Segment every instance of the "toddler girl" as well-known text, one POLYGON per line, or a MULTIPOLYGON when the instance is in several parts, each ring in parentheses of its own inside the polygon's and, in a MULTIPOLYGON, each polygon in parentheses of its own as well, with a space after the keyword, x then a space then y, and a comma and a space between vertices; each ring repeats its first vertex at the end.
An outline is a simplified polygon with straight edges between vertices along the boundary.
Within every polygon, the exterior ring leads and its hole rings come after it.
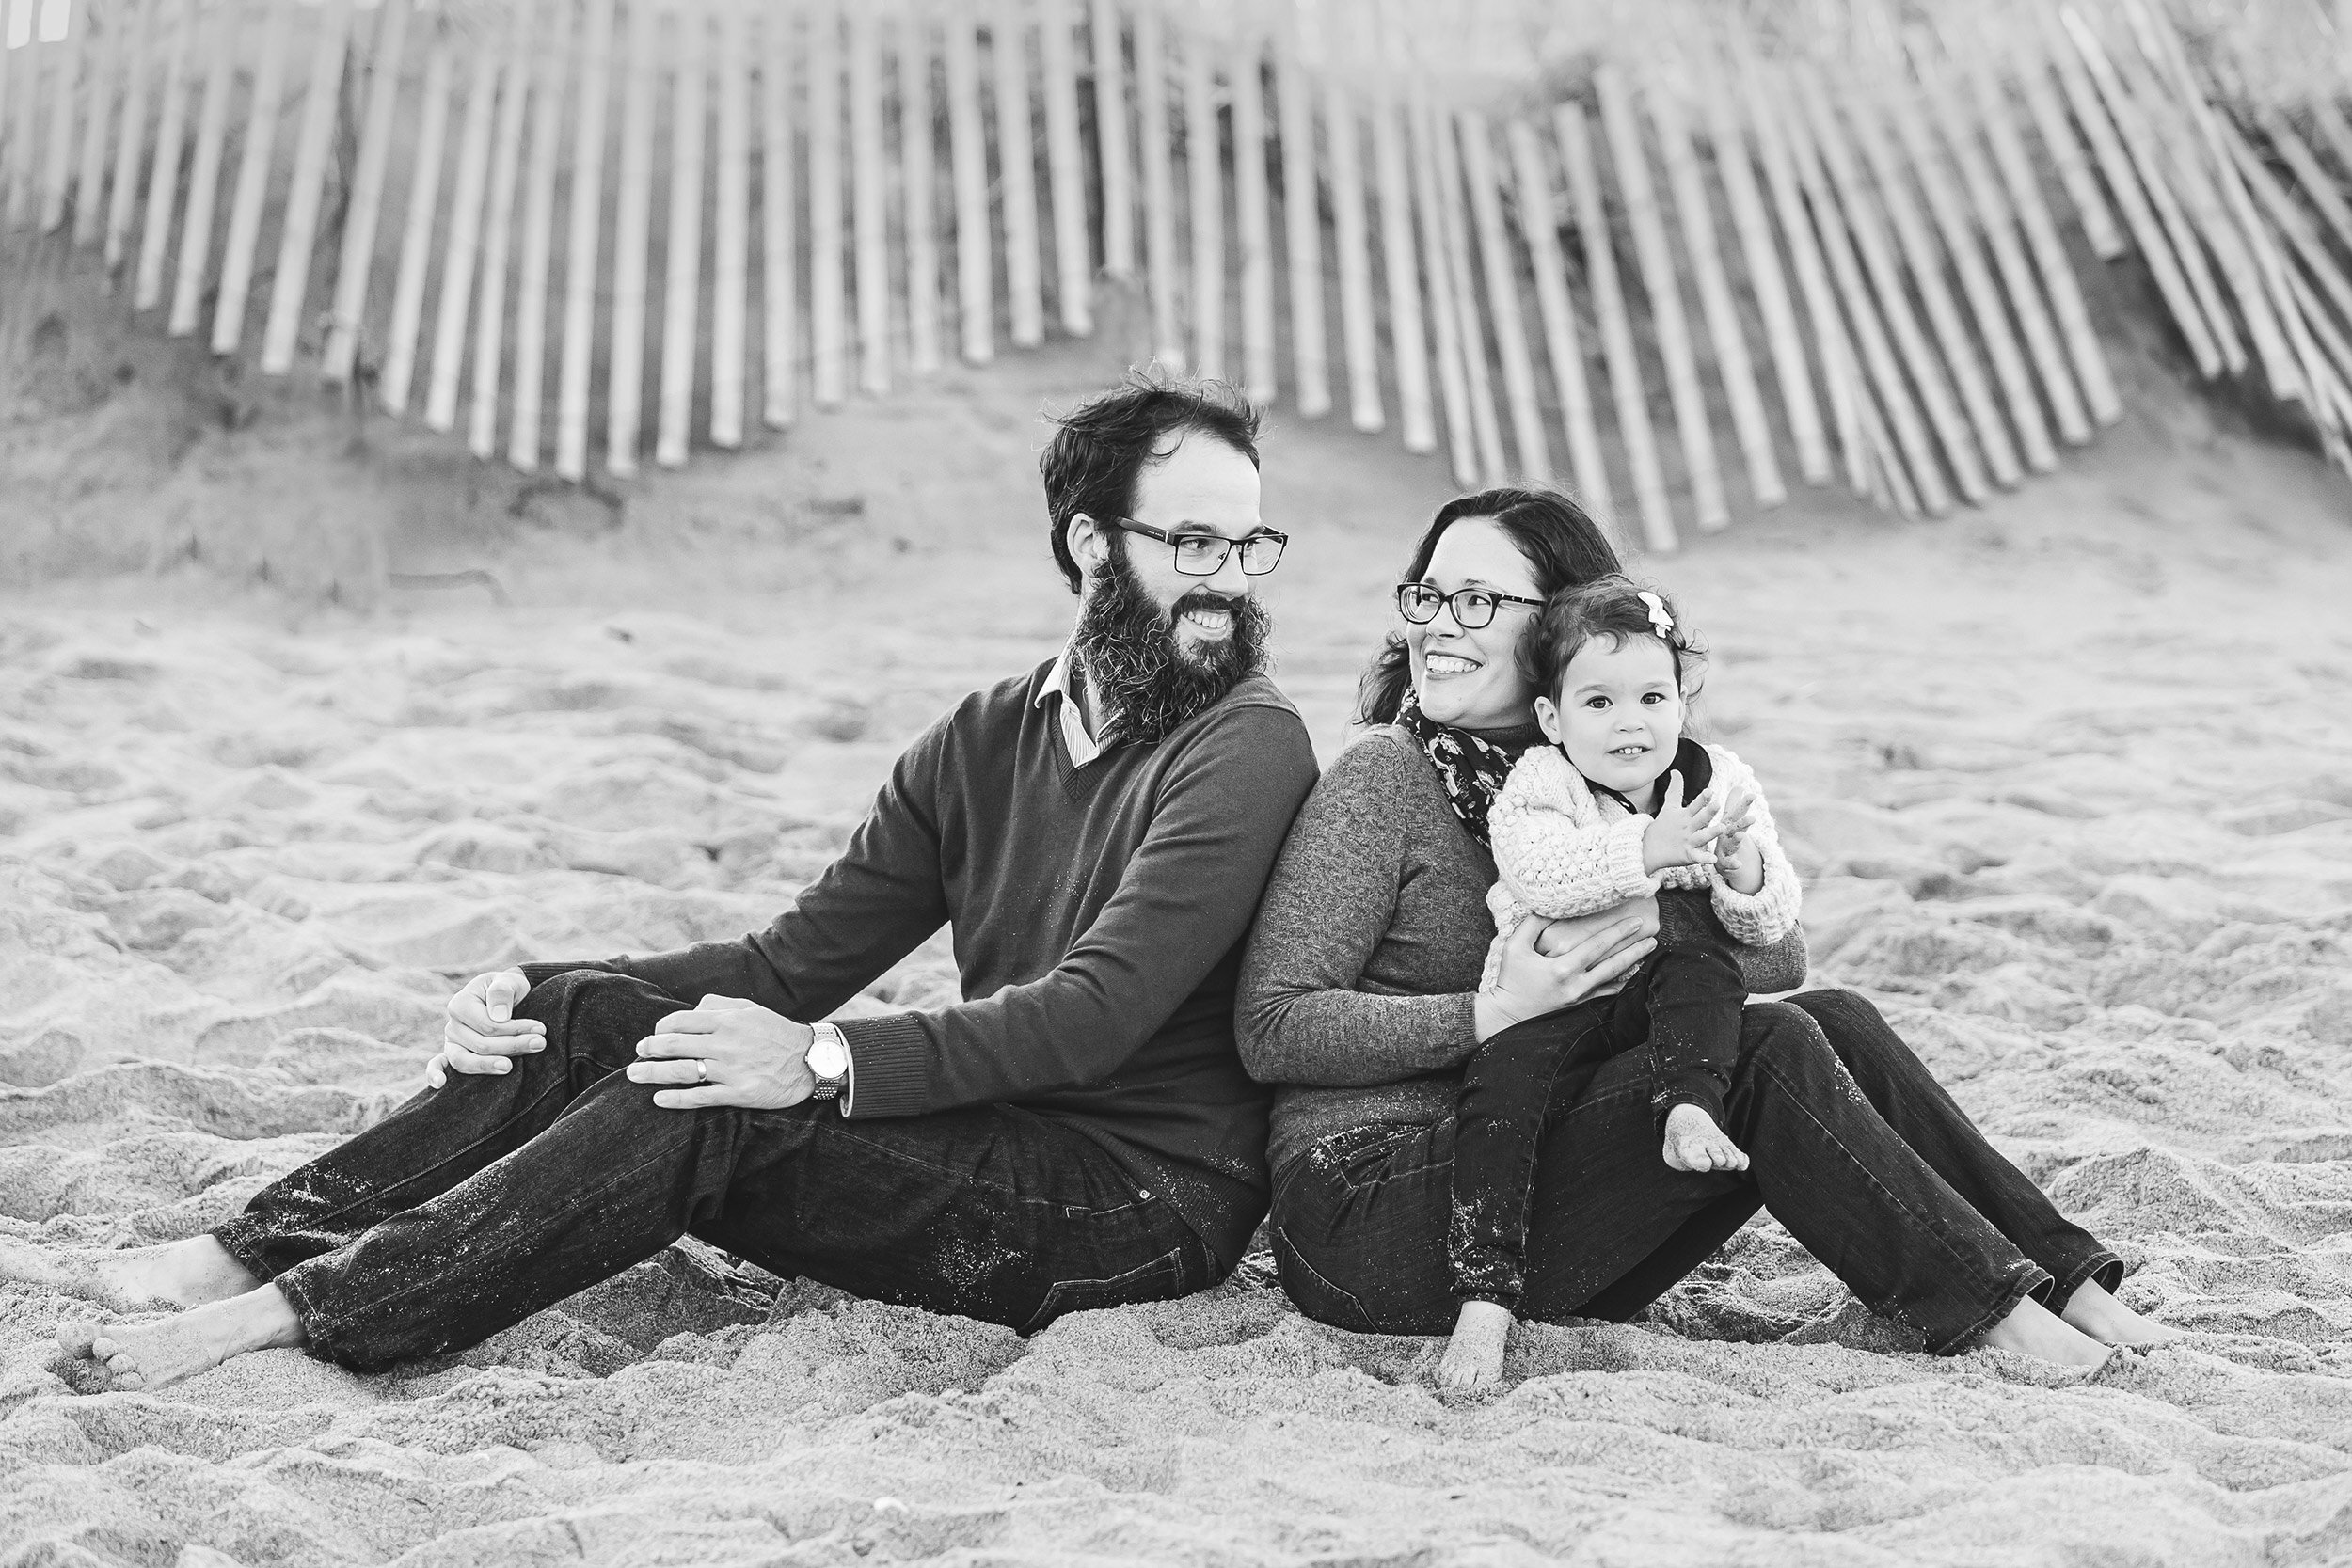
POLYGON ((1462 1309, 1438 1373, 1449 1386, 1474 1386, 1499 1376, 1507 1329, 1524 1286, 1522 1258, 1536 1148, 1552 1109, 1571 1102, 1602 1060, 1637 1047, 1649 1052, 1651 1097, 1667 1164, 1693 1173, 1746 1169, 1747 1157, 1721 1129, 1745 993, 1734 956, 1738 944, 1772 945, 1796 927, 1800 890, 1752 773, 1731 752, 1683 737, 1692 647, 1663 597, 1613 575, 1553 595, 1528 634, 1537 721, 1550 745, 1530 747, 1497 795, 1488 819, 1499 878, 1488 895, 1498 928, 1481 987, 1495 991, 1504 949, 1522 923, 1584 915, 1655 895, 1661 913, 1656 949, 1631 975, 1551 1018, 1542 1031, 1508 1029, 1490 1038, 1467 1066, 1457 1114, 1449 1259, 1462 1309))

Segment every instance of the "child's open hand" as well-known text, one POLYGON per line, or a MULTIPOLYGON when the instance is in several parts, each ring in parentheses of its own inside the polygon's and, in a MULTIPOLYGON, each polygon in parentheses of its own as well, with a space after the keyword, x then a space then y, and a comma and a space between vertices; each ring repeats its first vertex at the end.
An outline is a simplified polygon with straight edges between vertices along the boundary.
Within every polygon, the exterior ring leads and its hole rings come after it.
POLYGON ((1719 875, 1738 892, 1752 896, 1760 891, 1765 878, 1761 847, 1747 831, 1754 825, 1755 797, 1744 789, 1730 798, 1715 825, 1714 863, 1719 875))
POLYGON ((1720 804, 1711 787, 1686 803, 1682 799, 1683 780, 1678 770, 1670 773, 1661 790, 1661 797, 1652 823, 1643 835, 1645 871, 1654 873, 1678 865, 1706 865, 1715 858, 1710 847, 1719 832, 1717 825, 1720 804))
POLYGON ((1662 1154, 1666 1164, 1677 1170, 1698 1173, 1746 1170, 1750 1160, 1700 1106, 1686 1103, 1675 1106, 1668 1114, 1663 1137, 1662 1154))

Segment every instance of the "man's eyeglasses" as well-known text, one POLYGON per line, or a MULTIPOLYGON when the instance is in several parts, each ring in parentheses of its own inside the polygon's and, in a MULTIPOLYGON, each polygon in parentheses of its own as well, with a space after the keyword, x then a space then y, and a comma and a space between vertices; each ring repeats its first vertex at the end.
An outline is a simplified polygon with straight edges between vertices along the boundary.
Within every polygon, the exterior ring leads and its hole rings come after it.
POLYGON ((1263 529, 1238 541, 1211 532, 1191 531, 1176 533, 1124 518, 1103 518, 1104 522, 1117 529, 1172 546, 1175 569, 1181 574, 1207 578, 1222 570, 1232 549, 1241 550, 1241 570, 1248 576, 1263 576, 1273 571, 1279 563, 1289 536, 1279 531, 1263 529))
POLYGON ((1450 608, 1458 625, 1465 629, 1482 629, 1492 623, 1499 604, 1513 604, 1539 610, 1544 601, 1479 588, 1464 588, 1448 594, 1424 582, 1406 582, 1395 587, 1397 608, 1406 620, 1419 626, 1433 621, 1441 606, 1450 608))

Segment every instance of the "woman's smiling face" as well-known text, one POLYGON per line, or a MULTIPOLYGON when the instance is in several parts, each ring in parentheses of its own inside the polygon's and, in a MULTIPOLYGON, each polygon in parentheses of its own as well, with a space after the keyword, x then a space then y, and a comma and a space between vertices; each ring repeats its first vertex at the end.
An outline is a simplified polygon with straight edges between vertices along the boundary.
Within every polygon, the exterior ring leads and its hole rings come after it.
MULTIPOLYGON (((1430 623, 1406 626, 1411 676, 1423 714, 1438 722, 1468 729, 1497 729, 1532 722, 1534 692, 1521 671, 1517 653, 1534 613, 1529 606, 1503 603, 1486 627, 1462 628, 1450 605, 1441 606, 1430 623)), ((1509 536, 1490 517, 1461 517, 1441 534, 1420 580, 1448 595, 1469 586, 1532 600, 1541 596, 1533 567, 1509 536)))

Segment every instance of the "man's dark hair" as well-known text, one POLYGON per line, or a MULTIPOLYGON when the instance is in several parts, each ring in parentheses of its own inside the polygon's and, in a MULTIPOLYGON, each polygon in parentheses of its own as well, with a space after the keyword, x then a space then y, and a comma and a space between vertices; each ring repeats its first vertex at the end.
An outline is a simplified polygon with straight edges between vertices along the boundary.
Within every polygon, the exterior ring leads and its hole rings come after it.
POLYGON ((1260 414, 1245 395, 1226 382, 1212 380, 1175 380, 1163 375, 1131 371, 1121 387, 1050 421, 1057 427, 1041 458, 1053 555, 1073 594, 1080 588, 1081 574, 1068 545, 1068 530, 1080 514, 1101 520, 1131 516, 1137 480, 1146 467, 1164 459, 1175 450, 1169 439, 1200 432, 1224 443, 1257 466, 1260 414))
POLYGON ((1615 650, 1631 638, 1652 638, 1666 647, 1672 657, 1677 684, 1687 701, 1697 694, 1697 672, 1704 662, 1704 649, 1690 636, 1673 601, 1657 589, 1646 589, 1623 575, 1611 575, 1550 594, 1521 645, 1521 667, 1537 694, 1559 701, 1561 684, 1569 662, 1587 644, 1599 639, 1615 650), (1644 593, 1655 597, 1671 625, 1661 633, 1644 593))

